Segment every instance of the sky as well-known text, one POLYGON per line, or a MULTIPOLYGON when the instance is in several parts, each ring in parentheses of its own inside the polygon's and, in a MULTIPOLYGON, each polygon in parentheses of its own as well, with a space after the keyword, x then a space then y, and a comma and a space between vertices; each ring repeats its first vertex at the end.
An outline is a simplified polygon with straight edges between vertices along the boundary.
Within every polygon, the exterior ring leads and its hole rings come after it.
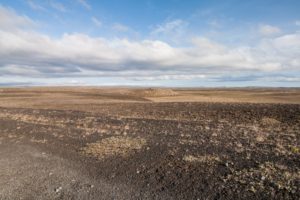
POLYGON ((0 0, 0 87, 13 86, 89 85, 102 86, 155 86, 178 87, 244 87, 248 86, 277 87, 300 87, 300 0, 250 0, 246 1, 238 0, 115 0, 106 1, 90 0, 0 0))

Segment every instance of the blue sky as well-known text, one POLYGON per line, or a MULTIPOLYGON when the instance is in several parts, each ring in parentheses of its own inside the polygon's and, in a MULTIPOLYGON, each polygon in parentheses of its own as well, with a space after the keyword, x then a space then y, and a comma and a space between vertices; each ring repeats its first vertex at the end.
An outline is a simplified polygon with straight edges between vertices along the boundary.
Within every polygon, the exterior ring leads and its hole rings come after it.
POLYGON ((300 1, 294 0, 251 0, 247 1, 235 0, 163 0, 118 0, 103 1, 81 0, 47 0, 43 1, 33 0, 0 0, 0 86, 15 85, 122 85, 202 87, 201 86, 219 87, 224 86, 300 86, 300 1))

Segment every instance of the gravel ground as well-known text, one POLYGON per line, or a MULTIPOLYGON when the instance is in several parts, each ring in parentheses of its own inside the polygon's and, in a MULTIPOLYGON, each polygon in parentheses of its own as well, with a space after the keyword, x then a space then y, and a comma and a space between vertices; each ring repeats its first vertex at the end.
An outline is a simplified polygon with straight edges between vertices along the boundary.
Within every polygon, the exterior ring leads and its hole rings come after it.
POLYGON ((247 199, 300 199, 300 104, 260 104, 238 103, 147 103, 107 103, 100 106, 96 112, 89 112, 66 110, 47 110, 23 108, 0 108, 0 199, 247 199))

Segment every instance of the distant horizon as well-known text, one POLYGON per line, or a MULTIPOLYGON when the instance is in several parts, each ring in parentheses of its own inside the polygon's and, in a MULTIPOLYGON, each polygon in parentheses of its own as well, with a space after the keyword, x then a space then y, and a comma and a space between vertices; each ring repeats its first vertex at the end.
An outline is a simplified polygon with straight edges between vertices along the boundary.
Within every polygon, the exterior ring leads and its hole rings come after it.
POLYGON ((0 87, 41 86, 126 86, 157 87, 206 87, 210 88, 227 87, 300 87, 300 1, 294 0, 282 1, 278 0, 252 1, 224 0, 185 1, 181 0, 128 0, 120 1, 114 0, 103 2, 92 0, 51 0, 47 1, 29 0, 0 0, 0 87))
POLYGON ((21 86, 6 86, 0 85, 0 89, 6 89, 13 88, 18 89, 18 88, 22 89, 27 88, 114 88, 119 89, 117 88, 142 89, 162 89, 160 88, 167 89, 300 89, 300 87, 296 86, 295 87, 291 86, 279 86, 281 87, 267 86, 149 86, 129 85, 125 86, 119 85, 35 85, 29 86, 25 85, 21 86))

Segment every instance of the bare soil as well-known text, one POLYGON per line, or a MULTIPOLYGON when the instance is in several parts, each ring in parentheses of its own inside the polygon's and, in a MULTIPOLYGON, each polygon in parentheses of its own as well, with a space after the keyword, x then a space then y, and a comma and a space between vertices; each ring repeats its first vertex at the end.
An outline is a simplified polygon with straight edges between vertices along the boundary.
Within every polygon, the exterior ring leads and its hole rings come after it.
POLYGON ((157 89, 125 88, 69 88, 5 88, 0 90, 0 199, 154 199, 300 199, 300 89, 161 89, 157 89))

